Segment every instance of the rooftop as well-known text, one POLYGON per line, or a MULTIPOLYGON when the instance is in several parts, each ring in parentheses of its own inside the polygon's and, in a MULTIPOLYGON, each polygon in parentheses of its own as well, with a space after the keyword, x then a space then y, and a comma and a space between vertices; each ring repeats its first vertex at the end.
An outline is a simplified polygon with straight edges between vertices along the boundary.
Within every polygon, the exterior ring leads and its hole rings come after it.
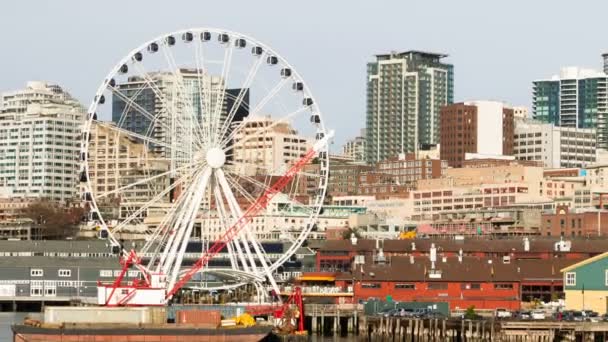
MULTIPOLYGON (((433 242, 438 249, 438 252, 458 252, 462 249, 464 253, 482 252, 493 253, 520 253, 525 252, 523 239, 481 239, 469 238, 464 240, 446 239, 421 239, 399 240, 384 240, 381 244, 385 253, 410 253, 414 251, 423 252, 428 252, 433 242)), ((324 245, 320 248, 320 251, 345 251, 374 252, 376 245, 376 240, 369 240, 359 239, 356 245, 353 245, 350 240, 327 240, 324 245)), ((570 253, 602 253, 608 250, 608 240, 602 239, 571 239, 570 253)), ((530 246, 529 253, 555 252, 555 244, 559 242, 559 239, 542 238, 529 238, 530 246)))
POLYGON ((417 55, 428 58, 437 58, 439 59, 444 58, 449 56, 448 54, 440 53, 436 53, 427 51, 415 50, 405 50, 407 51, 400 52, 392 51, 391 53, 385 54, 376 54, 376 57, 387 57, 396 56, 403 57, 414 54, 417 55))
POLYGON ((444 259, 438 257, 435 263, 435 272, 440 272, 442 276, 435 278, 429 275, 433 273, 432 265, 428 257, 419 257, 411 259, 407 257, 391 257, 388 264, 374 264, 368 259, 365 264, 356 267, 355 271, 351 273, 343 273, 337 276, 337 279, 350 280, 354 278, 364 281, 397 281, 420 282, 424 281, 453 282, 514 282, 544 280, 562 280, 560 269, 574 264, 580 260, 572 259, 524 260, 513 260, 506 263, 499 259, 483 259, 476 257, 463 257, 461 262, 457 257, 448 257, 444 259))

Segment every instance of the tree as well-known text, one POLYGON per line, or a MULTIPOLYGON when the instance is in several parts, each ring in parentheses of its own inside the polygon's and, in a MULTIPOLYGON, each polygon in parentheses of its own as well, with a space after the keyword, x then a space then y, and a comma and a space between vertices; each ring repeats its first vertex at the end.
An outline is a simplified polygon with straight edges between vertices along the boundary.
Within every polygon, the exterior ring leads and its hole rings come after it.
POLYGON ((23 209, 23 215, 33 221, 34 225, 40 229, 40 235, 46 238, 50 238, 61 239, 74 236, 85 213, 85 209, 78 207, 66 207, 54 202, 43 199, 32 203, 27 207, 23 209))
POLYGON ((465 319, 476 319, 478 316, 475 311, 475 307, 473 304, 466 309, 464 316, 465 319))
POLYGON ((342 239, 347 240, 351 238, 352 234, 358 239, 361 239, 362 237, 362 236, 358 228, 346 227, 347 229, 342 232, 342 239))

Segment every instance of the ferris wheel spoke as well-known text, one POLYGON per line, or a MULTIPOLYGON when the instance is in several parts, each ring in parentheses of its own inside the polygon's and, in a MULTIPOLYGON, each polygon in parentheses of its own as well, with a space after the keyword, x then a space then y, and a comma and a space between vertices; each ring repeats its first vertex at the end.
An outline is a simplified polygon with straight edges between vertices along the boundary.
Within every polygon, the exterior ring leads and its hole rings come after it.
POLYGON ((116 124, 118 127, 122 127, 128 116, 128 111, 133 107, 137 106, 142 107, 133 100, 138 98, 145 88, 141 87, 136 90, 133 95, 129 97, 121 92, 114 86, 109 85, 107 86, 113 96, 116 91, 116 96, 120 99, 126 103, 123 110, 121 113, 119 120, 116 124))
MULTIPOLYGON (((135 95, 130 97, 122 92, 117 87, 108 86, 108 88, 114 96, 115 95, 125 103, 125 109, 122 113, 121 117, 117 125, 122 125, 126 119, 128 115, 125 111, 128 109, 133 108, 138 112, 146 117, 151 121, 150 125, 152 125, 157 121, 157 117, 145 109, 135 101, 137 97, 135 95)), ((162 125, 164 125, 167 130, 169 128, 161 121, 158 122, 162 125)), ((139 89, 145 89, 144 87, 139 89)))
MULTIPOLYGON (((271 271, 268 265, 267 258, 264 251, 258 243, 250 228, 250 224, 245 226, 244 233, 246 239, 250 242, 257 257, 268 280, 271 284, 276 293, 280 293, 271 271)), ((230 188, 222 169, 217 169, 216 173, 217 173, 219 184, 227 197, 229 205, 232 202, 231 209, 237 217, 241 217, 242 213, 230 188)), ((245 244, 246 251, 250 245, 245 244)))
MULTIPOLYGON (((183 75, 177 65, 173 54, 166 44, 163 44, 163 53, 170 70, 173 70, 174 81, 179 88, 178 94, 180 94, 186 108, 186 116, 190 115, 190 132, 194 134, 194 138, 197 139, 199 145, 202 145, 204 140, 200 130, 199 121, 193 105, 192 91, 188 92, 185 87, 183 75)), ((186 119, 179 115, 180 120, 186 119)))
MULTIPOLYGON (((179 183, 175 182, 152 198, 151 200, 147 202, 129 216, 122 221, 112 230, 112 234, 118 232, 136 218, 143 213, 149 208, 161 200, 166 196, 170 194, 171 191, 177 187, 179 183)), ((181 177, 184 178, 186 177, 186 174, 181 177)))
POLYGON ((266 132, 280 124, 289 123, 291 119, 295 117, 299 114, 309 109, 307 107, 303 107, 296 110, 285 115, 285 116, 274 121, 272 124, 264 126, 260 128, 251 134, 248 134, 242 139, 237 142, 230 144, 228 143, 242 130, 248 122, 244 119, 223 142, 220 146, 225 146, 224 151, 226 152, 233 149, 237 146, 246 142, 253 138, 257 138, 266 133, 266 132))
MULTIPOLYGON (((276 84, 274 88, 268 92, 264 98, 260 100, 260 101, 249 114, 248 117, 255 117, 274 96, 280 91, 282 87, 286 84, 287 80, 288 79, 284 78, 276 84)), ((220 144, 220 146, 225 146, 229 144, 229 143, 234 137, 237 133, 248 121, 244 120, 240 123, 233 129, 232 133, 227 136, 220 144)), ((287 120, 287 118, 284 119, 287 120)))
POLYGON ((116 189, 109 191, 101 193, 95 194, 99 198, 107 197, 113 194, 116 194, 135 186, 148 183, 152 181, 160 178, 169 176, 173 174, 177 171, 181 171, 194 166, 201 163, 194 160, 194 162, 184 165, 183 165, 176 169, 167 171, 161 173, 138 181, 116 189))
POLYGON ((256 198, 253 197, 252 194, 246 191, 229 173, 225 173, 226 179, 231 186, 239 193, 241 197, 245 199, 250 203, 248 204, 252 204, 255 202, 256 198))
MULTIPOLYGON (((214 196, 216 204, 218 211, 219 221, 226 227, 231 226, 238 218, 233 217, 228 214, 225 208, 224 204, 224 200, 222 197, 220 187, 216 186, 214 190, 214 196)), ((242 267, 245 272, 249 272, 251 271, 239 242, 239 239, 237 239, 232 241, 227 245, 236 251, 236 255, 230 255, 233 269, 240 269, 236 258, 241 262, 242 267)), ((217 174, 215 174, 216 184, 219 184, 219 180, 217 180, 217 174)), ((253 269, 255 269, 255 265, 252 265, 253 269)))
POLYGON ((194 182, 195 178, 202 173, 202 170, 193 171, 193 172, 186 174, 174 183, 176 185, 184 186, 185 190, 185 193, 177 198, 159 223, 154 231, 152 238, 149 239, 142 250, 146 251, 155 246, 154 257, 150 259, 148 264, 150 269, 156 267, 156 272, 160 271, 164 257, 161 258, 159 255, 162 250, 169 245, 174 236, 174 227, 178 224, 176 223, 179 219, 178 216, 183 217, 184 211, 182 210, 183 206, 190 198, 192 192, 188 190, 194 182), (156 264, 156 262, 159 258, 162 261, 156 264))
MULTIPOLYGON (((168 148, 172 148, 174 147, 164 142, 146 135, 136 133, 136 132, 132 131, 112 125, 108 123, 102 122, 98 122, 98 125, 102 126, 108 129, 116 132, 119 136, 121 135, 134 138, 134 139, 143 141, 148 144, 152 144, 168 148)), ((187 152, 180 148, 178 151, 185 153, 187 152)), ((151 159, 145 158, 146 161, 151 159)))
POLYGON ((240 108, 246 93, 251 85, 264 59, 264 55, 262 55, 257 57, 256 61, 252 65, 244 82, 240 88, 239 93, 232 106, 222 126, 218 131, 218 133, 215 138, 216 141, 222 141, 224 136, 228 130, 237 111, 239 107, 240 108))
MULTIPOLYGON (((204 68, 205 64, 204 51, 202 44, 200 40, 196 40, 197 42, 195 46, 195 57, 197 74, 198 88, 200 112, 199 125, 203 139, 206 144, 210 144, 210 138, 209 134, 210 132, 204 129, 205 123, 209 121, 209 117, 206 114, 211 112, 210 107, 210 94, 209 87, 205 87, 205 82, 203 77, 203 73, 206 73, 204 68)), ((211 77, 209 74, 207 77, 211 77)))
POLYGON ((234 49, 233 44, 228 44, 229 46, 225 49, 224 54, 224 58, 222 62, 222 69, 220 85, 218 89, 219 93, 218 94, 217 101, 213 112, 210 136, 212 139, 212 143, 214 142, 213 138, 222 125, 221 121, 223 112, 224 102, 228 81, 228 77, 229 73, 232 63, 233 49, 234 49))
MULTIPOLYGON (((168 100, 151 76, 145 69, 142 61, 137 63, 133 63, 146 84, 147 87, 152 90, 161 103, 161 109, 159 112, 158 116, 163 125, 168 132, 168 135, 172 141, 181 136, 177 130, 178 128, 184 132, 188 132, 189 128, 185 126, 180 119, 180 116, 173 111, 173 113, 169 112, 170 107, 168 100), (176 123, 175 127, 168 126, 163 120, 171 120, 172 123, 176 123)), ((200 142, 194 140, 193 144, 201 148, 200 142)), ((150 125, 149 131, 154 126, 150 125)))

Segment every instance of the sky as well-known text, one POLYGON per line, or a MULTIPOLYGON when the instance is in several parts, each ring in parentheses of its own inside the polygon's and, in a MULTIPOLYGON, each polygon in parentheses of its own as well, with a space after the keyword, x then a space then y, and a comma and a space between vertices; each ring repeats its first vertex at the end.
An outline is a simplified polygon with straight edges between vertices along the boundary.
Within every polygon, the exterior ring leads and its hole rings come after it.
POLYGON ((518 0, 500 1, 476 0, 395 1, 321 0, 291 1, 209 1, 103 0, 95 1, 73 0, 20 0, 2 2, 0 6, 0 91, 21 89, 28 80, 42 80, 60 84, 88 106, 97 88, 114 64, 131 50, 145 41, 166 33, 190 27, 218 27, 252 36, 274 48, 294 66, 307 82, 320 106, 328 127, 336 130, 334 150, 346 140, 356 135, 365 125, 365 89, 366 65, 376 54, 394 51, 419 50, 446 53, 455 70, 455 101, 488 99, 504 101, 513 105, 530 106, 532 81, 557 74, 560 67, 574 65, 601 69, 601 54, 608 51, 606 23, 607 1, 518 0))

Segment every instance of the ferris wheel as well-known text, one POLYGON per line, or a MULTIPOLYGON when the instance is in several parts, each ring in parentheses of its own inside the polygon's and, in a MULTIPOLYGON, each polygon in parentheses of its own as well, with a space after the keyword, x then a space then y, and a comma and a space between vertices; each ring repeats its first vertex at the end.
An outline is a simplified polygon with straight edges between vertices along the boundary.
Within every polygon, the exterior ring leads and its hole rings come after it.
MULTIPOLYGON (((319 107, 300 74, 281 56, 265 44, 239 33, 210 28, 195 28, 162 35, 146 42, 130 52, 113 67, 101 84, 88 110, 88 118, 83 128, 80 177, 84 200, 88 203, 92 220, 97 223, 100 237, 109 239, 113 246, 120 246, 120 232, 145 232, 147 242, 134 253, 144 260, 138 268, 148 274, 162 274, 165 289, 174 288, 184 273, 184 256, 193 237, 203 242, 200 254, 208 258, 211 251, 224 256, 228 262, 223 266, 200 268, 196 272, 207 272, 235 279, 230 286, 252 283, 270 282, 276 289, 273 273, 294 255, 314 228, 325 196, 329 171, 328 140, 332 134, 326 130, 319 107), (288 237, 292 243, 278 258, 269 258, 260 240, 272 237, 288 237), (297 211, 302 218, 300 227, 289 225, 284 216, 285 211, 297 211), (212 244, 221 240, 220 248, 212 244)), ((213 285, 206 289, 219 289, 226 285, 213 285)))

